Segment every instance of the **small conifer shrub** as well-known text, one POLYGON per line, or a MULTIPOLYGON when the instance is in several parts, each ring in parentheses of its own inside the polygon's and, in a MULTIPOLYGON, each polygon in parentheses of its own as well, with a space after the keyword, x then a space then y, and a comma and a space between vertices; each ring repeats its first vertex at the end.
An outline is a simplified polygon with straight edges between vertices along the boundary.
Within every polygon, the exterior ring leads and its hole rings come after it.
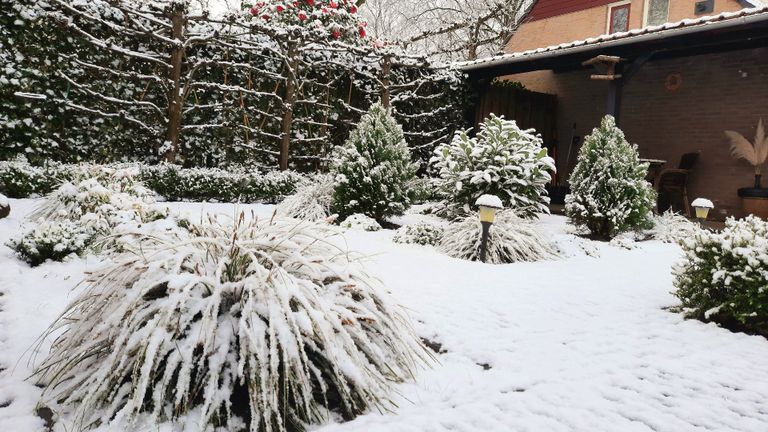
POLYGON ((609 239, 625 231, 646 229, 653 226, 651 218, 656 195, 651 185, 645 179, 649 165, 640 161, 636 146, 629 144, 623 133, 616 125, 613 116, 606 116, 598 127, 588 136, 579 152, 577 163, 569 179, 571 192, 566 198, 565 213, 574 226, 587 228, 593 236, 609 239))
POLYGON ((402 129, 386 109, 378 103, 371 106, 368 113, 364 115, 344 145, 338 148, 332 170, 335 180, 333 200, 333 212, 338 213, 341 219, 359 212, 380 222, 390 216, 401 215, 411 204, 410 187, 413 183, 418 165, 411 163, 411 155, 404 138, 402 129))

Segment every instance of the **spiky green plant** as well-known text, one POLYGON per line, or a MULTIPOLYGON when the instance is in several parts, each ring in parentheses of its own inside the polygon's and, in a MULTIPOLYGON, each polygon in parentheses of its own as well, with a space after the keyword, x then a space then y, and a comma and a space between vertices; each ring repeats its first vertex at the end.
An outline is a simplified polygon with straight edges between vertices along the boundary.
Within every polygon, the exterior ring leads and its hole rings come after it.
POLYGON ((50 330, 62 332, 36 374, 47 387, 44 395, 74 408, 77 426, 86 427, 109 421, 127 428, 138 418, 183 421, 191 410, 196 410, 200 430, 211 424, 234 428, 244 420, 251 432, 302 430, 305 425, 325 419, 331 410, 348 420, 372 408, 389 409, 392 384, 411 378, 416 367, 429 358, 401 311, 391 301, 378 282, 366 274, 348 252, 335 245, 339 229, 326 224, 297 221, 293 219, 262 221, 242 215, 232 223, 213 219, 164 237, 144 237, 136 249, 114 258, 114 263, 92 274, 85 289, 50 330))

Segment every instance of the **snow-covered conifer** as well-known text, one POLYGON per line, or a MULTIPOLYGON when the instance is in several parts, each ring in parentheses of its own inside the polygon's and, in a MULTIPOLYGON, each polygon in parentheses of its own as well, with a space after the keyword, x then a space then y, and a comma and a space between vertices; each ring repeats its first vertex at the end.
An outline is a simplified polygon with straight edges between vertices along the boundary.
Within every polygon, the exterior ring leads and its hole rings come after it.
POLYGON ((350 135, 345 145, 338 148, 332 172, 335 177, 335 184, 333 208, 342 218, 355 213, 361 213, 380 221, 389 216, 402 214, 410 204, 409 187, 415 177, 416 165, 411 162, 411 155, 403 136, 402 130, 395 120, 381 104, 374 104, 362 118, 357 127, 350 135))
POLYGON ((432 160, 433 166, 441 180, 439 186, 444 198, 445 210, 452 215, 468 213, 478 198, 485 194, 495 195, 501 198, 505 207, 514 210, 520 217, 534 217, 537 213, 548 212, 549 199, 544 186, 551 180, 550 172, 555 170, 554 160, 547 155, 547 150, 542 147, 542 139, 532 130, 521 130, 515 122, 492 114, 481 123, 477 137, 470 137, 466 131, 458 132, 451 142, 438 147, 432 160))
POLYGON ((577 226, 586 228, 594 235, 606 238, 611 238, 622 232, 652 227, 651 214, 656 195, 652 187, 645 179, 648 165, 640 161, 636 146, 629 144, 623 133, 617 126, 612 116, 606 116, 598 127, 588 136, 579 152, 578 161, 569 179, 571 192, 566 198, 565 210, 570 222, 577 226))

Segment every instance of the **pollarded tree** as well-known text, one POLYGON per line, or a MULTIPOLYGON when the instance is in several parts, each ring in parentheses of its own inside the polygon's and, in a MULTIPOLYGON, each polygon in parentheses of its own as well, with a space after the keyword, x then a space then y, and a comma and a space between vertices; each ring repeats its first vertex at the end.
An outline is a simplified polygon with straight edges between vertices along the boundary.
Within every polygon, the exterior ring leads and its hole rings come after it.
POLYGON ((402 129, 391 115, 382 105, 377 103, 371 106, 367 114, 363 116, 357 127, 351 134, 344 146, 338 148, 333 168, 335 179, 333 211, 340 215, 340 220, 354 213, 361 213, 380 221, 389 216, 402 214, 410 204, 409 185, 415 176, 417 166, 410 161, 411 155, 404 138, 402 129))
POLYGON ((611 238, 620 233, 634 229, 649 228, 652 224, 650 217, 656 194, 651 186, 645 179, 648 167, 646 163, 640 162, 636 146, 629 144, 623 133, 617 126, 612 116, 605 116, 599 126, 586 138, 583 146, 580 150, 577 164, 569 179, 571 194, 566 197, 566 214, 572 224, 587 228, 594 235, 605 238, 611 238))

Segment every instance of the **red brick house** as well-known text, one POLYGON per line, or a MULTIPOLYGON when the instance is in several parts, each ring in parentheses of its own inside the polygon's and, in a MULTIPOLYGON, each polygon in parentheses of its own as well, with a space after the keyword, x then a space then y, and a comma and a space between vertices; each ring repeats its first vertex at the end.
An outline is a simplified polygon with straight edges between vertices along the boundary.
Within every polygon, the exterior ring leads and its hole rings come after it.
POLYGON ((753 0, 632 0, 620 1, 590 0, 538 0, 531 8, 504 55, 463 63, 460 67, 478 87, 482 95, 478 108, 477 119, 491 111, 518 119, 518 111, 505 104, 499 87, 488 85, 497 78, 518 82, 532 95, 550 94, 548 117, 544 123, 537 117, 522 126, 548 125, 543 135, 556 156, 559 184, 564 185, 575 160, 579 139, 590 132, 606 113, 615 115, 630 142, 638 144, 641 157, 666 161, 664 167, 675 168, 684 153, 699 152, 699 159, 688 179, 689 198, 703 196, 715 201, 715 217, 742 216, 737 189, 753 185, 753 171, 748 164, 731 158, 724 130, 736 130, 751 139, 760 117, 768 121, 768 8, 753 0))

